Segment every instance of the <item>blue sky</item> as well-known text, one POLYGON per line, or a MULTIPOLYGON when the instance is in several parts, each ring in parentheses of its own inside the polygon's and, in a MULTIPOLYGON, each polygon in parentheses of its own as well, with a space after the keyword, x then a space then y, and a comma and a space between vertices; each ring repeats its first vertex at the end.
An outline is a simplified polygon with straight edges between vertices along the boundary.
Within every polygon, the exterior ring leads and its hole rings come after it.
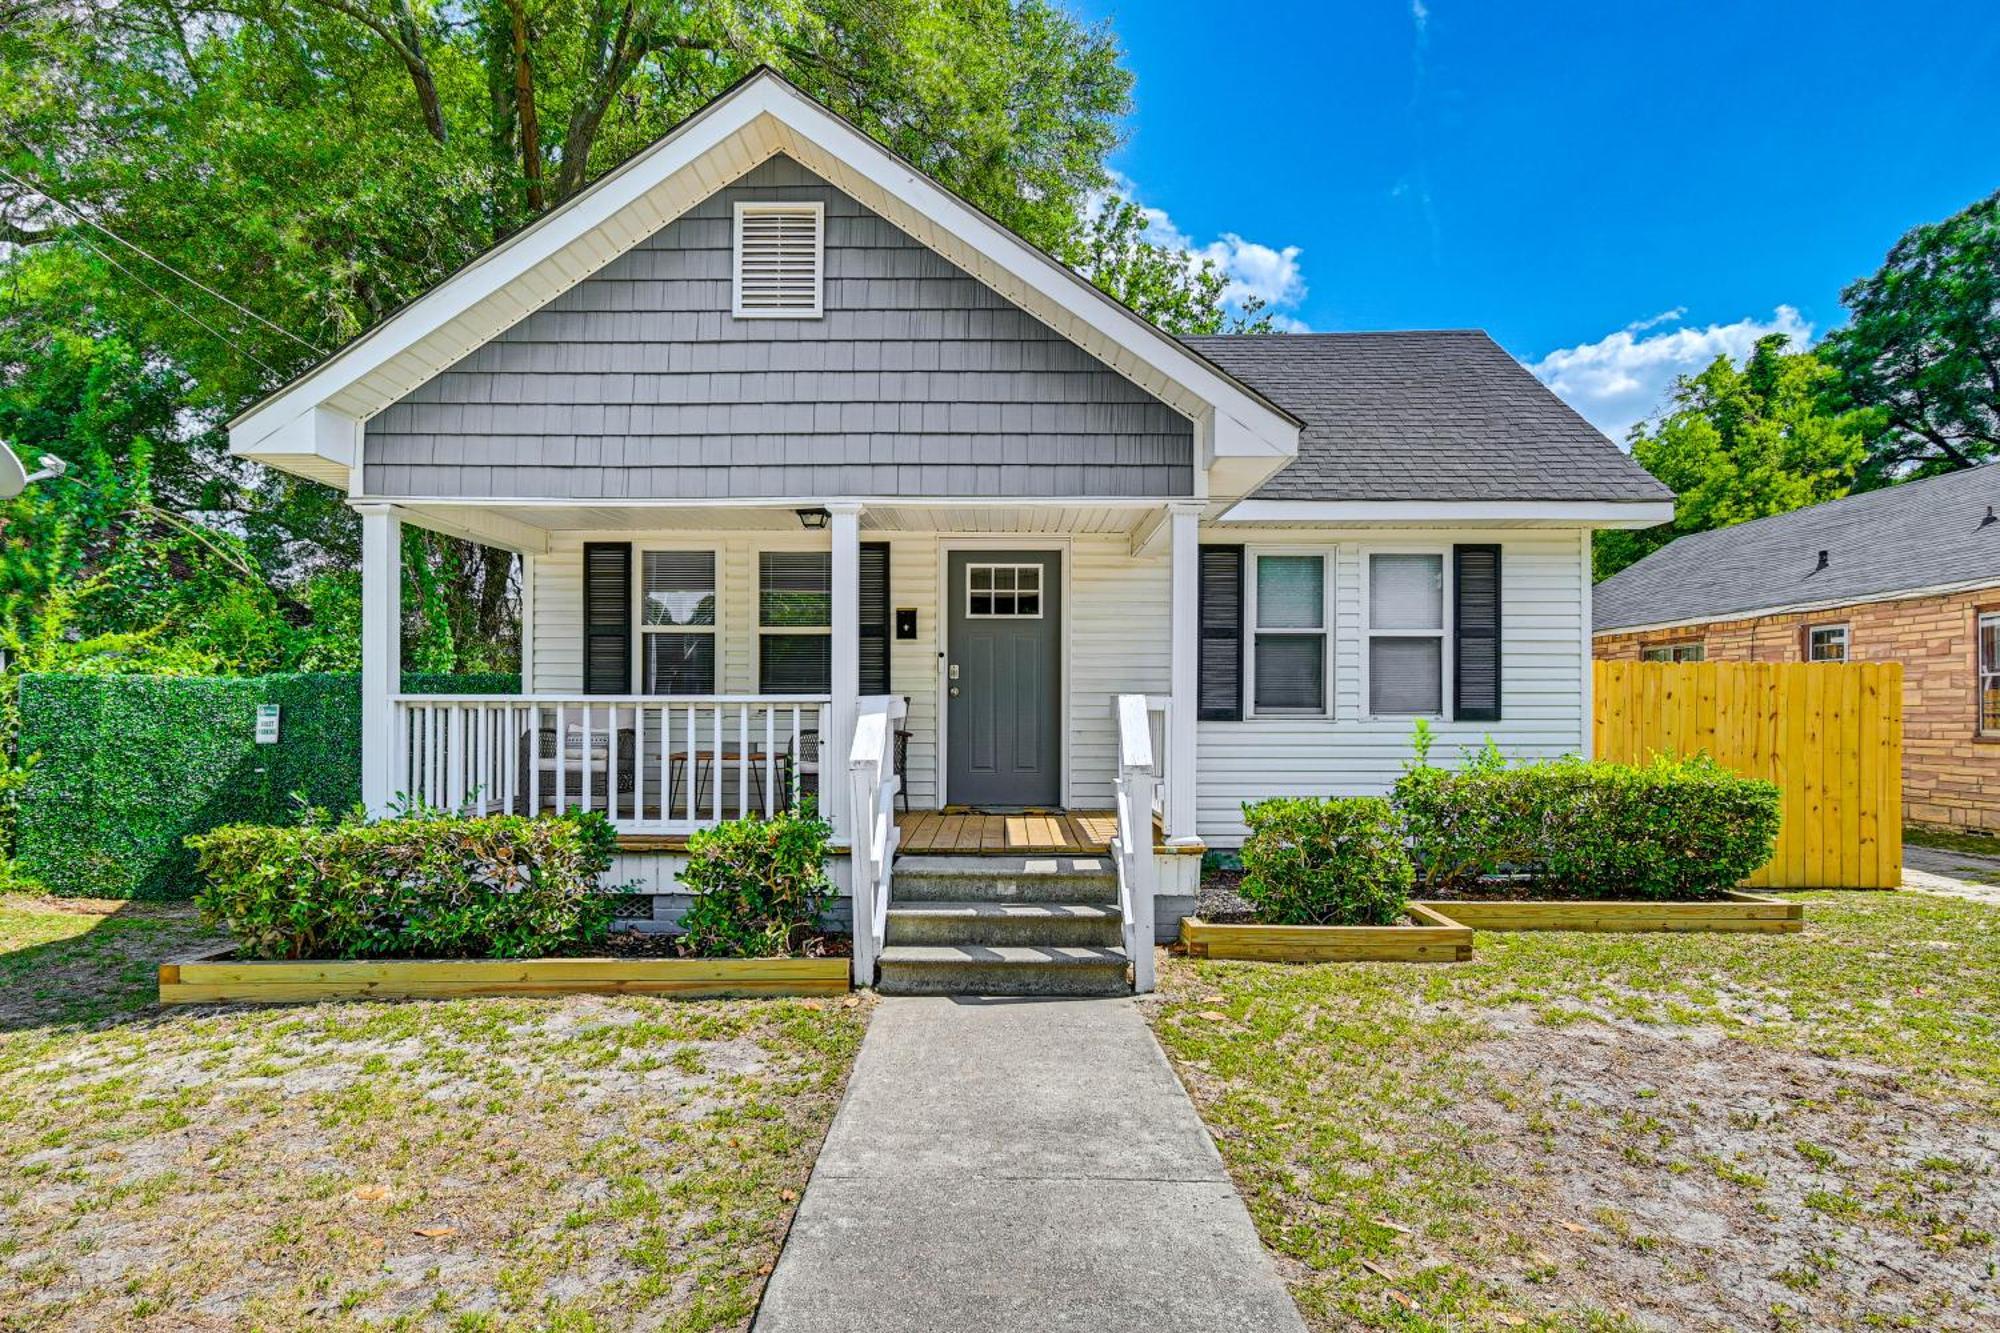
POLYGON ((1744 349, 1769 327, 1812 338, 1841 323, 1840 287, 1874 270, 1898 235, 2000 188, 2000 10, 1993 1, 1747 0, 1743 3, 1500 3, 1496 0, 1334 0, 1328 3, 1185 3, 1181 0, 1069 0, 1075 13, 1112 22, 1138 80, 1128 140, 1113 165, 1155 217, 1155 232, 1224 261, 1241 289, 1262 291, 1286 317, 1316 330, 1482 326, 1615 437, 1658 403, 1674 375, 1744 349))

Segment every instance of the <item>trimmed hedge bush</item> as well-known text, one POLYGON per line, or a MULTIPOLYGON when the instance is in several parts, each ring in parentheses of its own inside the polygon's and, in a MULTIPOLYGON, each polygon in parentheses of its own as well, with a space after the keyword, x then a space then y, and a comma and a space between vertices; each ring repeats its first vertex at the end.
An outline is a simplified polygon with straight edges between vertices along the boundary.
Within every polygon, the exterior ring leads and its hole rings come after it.
POLYGON ((1722 895, 1770 859, 1780 823, 1780 791, 1774 783, 1737 776, 1706 756, 1658 758, 1645 767, 1567 759, 1510 767, 1490 751, 1459 771, 1414 764, 1396 784, 1392 797, 1406 829, 1423 893, 1458 892, 1503 872, 1523 874, 1552 895, 1607 899, 1692 900, 1722 895))
POLYGON ((772 818, 743 818, 698 831, 689 838, 687 865, 680 874, 680 884, 694 896, 681 922, 690 951, 701 957, 777 957, 797 953, 817 931, 834 893, 826 872, 831 828, 809 805, 801 811, 782 813, 772 818))
POLYGON ((597 888, 616 851, 616 835, 602 815, 591 813, 557 818, 428 816, 321 826, 232 825, 189 837, 203 882, 195 897, 205 920, 229 930, 244 956, 269 959, 508 958, 546 955, 569 945, 601 942, 613 921, 616 897, 597 888))
POLYGON ((1387 925, 1400 917, 1412 886, 1413 869, 1390 803, 1376 796, 1351 798, 1272 798, 1243 806, 1249 834, 1240 850, 1244 876, 1239 889, 1264 923, 1292 925, 1387 925))
MULTIPOLYGON (((141 898, 187 897, 192 890, 193 859, 184 837, 237 822, 290 823, 298 818, 293 792, 317 807, 342 811, 359 800, 360 687, 354 674, 301 674, 224 678, 39 674, 24 676, 20 688, 20 755, 33 758, 20 799, 15 852, 18 872, 57 894, 141 898), (281 705, 280 740, 261 747, 254 742, 256 707, 267 702, 281 705)), ((411 674, 403 678, 406 693, 516 693, 519 678, 509 675, 447 676, 411 674)))

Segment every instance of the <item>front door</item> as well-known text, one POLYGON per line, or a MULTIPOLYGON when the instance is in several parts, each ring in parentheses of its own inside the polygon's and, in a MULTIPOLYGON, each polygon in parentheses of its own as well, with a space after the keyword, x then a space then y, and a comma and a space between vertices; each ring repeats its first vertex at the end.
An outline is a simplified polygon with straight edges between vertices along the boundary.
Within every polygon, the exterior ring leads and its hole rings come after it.
POLYGON ((1061 583, 1059 553, 1044 551, 951 551, 947 561, 947 754, 946 799, 950 804, 996 807, 1054 807, 1061 802, 1061 583))

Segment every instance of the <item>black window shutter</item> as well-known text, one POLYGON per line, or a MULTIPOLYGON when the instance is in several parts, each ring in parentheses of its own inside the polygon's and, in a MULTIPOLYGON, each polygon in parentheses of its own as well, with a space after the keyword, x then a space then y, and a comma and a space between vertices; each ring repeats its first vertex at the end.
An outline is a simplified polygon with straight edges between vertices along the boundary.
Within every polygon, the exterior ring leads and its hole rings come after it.
POLYGON ((1466 721, 1497 721, 1501 719, 1502 651, 1501 598, 1501 547, 1496 544, 1460 544, 1453 547, 1455 603, 1454 612, 1454 718, 1466 721))
POLYGON ((631 694, 632 606, 632 549, 629 543, 585 543, 583 548, 584 692, 590 694, 631 694))
POLYGON ((885 543, 861 543, 859 553, 859 691, 864 697, 890 694, 890 659, 891 621, 889 575, 889 545, 885 543))
POLYGON ((1199 590, 1198 719, 1239 721, 1243 714, 1242 679, 1245 559, 1242 545, 1203 545, 1199 549, 1199 590))

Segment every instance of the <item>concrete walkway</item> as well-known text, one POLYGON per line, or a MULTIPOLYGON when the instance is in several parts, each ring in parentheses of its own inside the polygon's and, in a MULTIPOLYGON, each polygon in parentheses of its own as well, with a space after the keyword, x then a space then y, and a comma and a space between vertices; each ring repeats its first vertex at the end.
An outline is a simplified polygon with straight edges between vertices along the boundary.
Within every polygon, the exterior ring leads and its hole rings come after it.
POLYGON ((1303 1333, 1304 1326, 1261 1244, 1212 1142, 1132 1000, 984 1000, 923 997, 884 999, 875 1013, 847 1091, 754 1324, 755 1333, 941 1333, 1036 1333, 1069 1329, 1100 1333, 1303 1333))
POLYGON ((2000 858, 1970 853, 1905 844, 1903 888, 1910 890, 1960 897, 2000 906, 2000 858))

